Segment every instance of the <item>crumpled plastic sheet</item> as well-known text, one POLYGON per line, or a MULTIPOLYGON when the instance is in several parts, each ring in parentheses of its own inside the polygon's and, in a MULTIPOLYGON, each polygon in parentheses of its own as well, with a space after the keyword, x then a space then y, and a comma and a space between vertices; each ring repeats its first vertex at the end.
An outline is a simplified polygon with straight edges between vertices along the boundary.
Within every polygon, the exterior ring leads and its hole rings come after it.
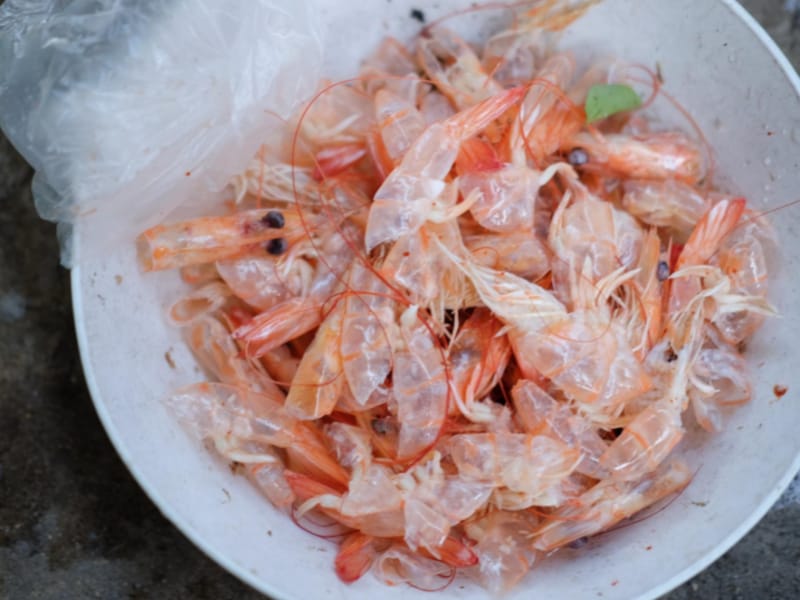
POLYGON ((176 207, 222 189, 251 159, 276 116, 285 118, 315 90, 322 61, 322 45, 316 0, 170 0, 7 0, 0 8, 0 126, 18 150, 36 170, 33 187, 36 206, 42 217, 59 223, 63 264, 71 267, 82 260, 71 251, 74 227, 80 228, 81 257, 107 251, 115 244, 130 243, 144 229, 159 222, 176 207))

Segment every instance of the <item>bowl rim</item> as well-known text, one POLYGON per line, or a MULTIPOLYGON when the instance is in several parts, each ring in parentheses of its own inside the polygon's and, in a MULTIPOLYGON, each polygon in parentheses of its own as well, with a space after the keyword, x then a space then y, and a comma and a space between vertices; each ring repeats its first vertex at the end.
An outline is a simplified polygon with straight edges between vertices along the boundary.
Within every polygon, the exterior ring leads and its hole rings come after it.
MULTIPOLYGON (((81 290, 82 271, 80 267, 78 239, 73 239, 75 264, 70 273, 71 298, 74 324, 83 374, 96 412, 112 445, 127 469, 156 508, 187 538, 208 557, 228 572, 260 593, 269 595, 277 600, 290 600, 290 596, 240 566, 215 549, 212 543, 202 537, 161 495, 158 490, 136 466, 103 401, 89 357, 90 353, 81 290)), ((787 489, 800 470, 800 453, 798 453, 775 486, 746 518, 720 542, 704 554, 688 567, 639 596, 639 600, 653 600, 673 590, 707 568, 740 541, 766 514, 787 489)), ((753 33, 774 59, 794 89, 796 95, 800 98, 800 77, 786 56, 769 34, 737 0, 716 0, 736 17, 753 33)))

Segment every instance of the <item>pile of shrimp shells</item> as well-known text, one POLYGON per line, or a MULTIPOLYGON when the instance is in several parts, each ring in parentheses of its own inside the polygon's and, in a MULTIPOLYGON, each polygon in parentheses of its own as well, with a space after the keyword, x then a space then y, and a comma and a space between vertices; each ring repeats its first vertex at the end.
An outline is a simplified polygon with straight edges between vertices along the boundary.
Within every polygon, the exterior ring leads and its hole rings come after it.
POLYGON ((494 592, 511 589, 548 553, 602 532, 685 487, 691 478, 690 467, 671 455, 690 425, 718 432, 727 408, 746 402, 751 392, 740 347, 773 310, 766 299, 768 225, 740 199, 711 188, 703 144, 681 131, 652 131, 645 108, 588 125, 581 105, 591 85, 620 81, 621 66, 604 62, 578 73, 571 57, 554 51, 553 32, 578 15, 554 13, 546 8, 525 12, 477 51, 443 26, 427 28, 410 48, 388 38, 365 60, 359 81, 321 86, 321 91, 233 183, 235 207, 229 214, 155 227, 139 237, 139 257, 146 270, 178 268, 194 290, 171 306, 170 319, 185 329, 187 342, 212 379, 174 392, 168 403, 186 428, 240 468, 274 505, 305 527, 340 544, 334 568, 344 581, 354 581, 370 569, 384 582, 438 590, 463 571, 494 592))

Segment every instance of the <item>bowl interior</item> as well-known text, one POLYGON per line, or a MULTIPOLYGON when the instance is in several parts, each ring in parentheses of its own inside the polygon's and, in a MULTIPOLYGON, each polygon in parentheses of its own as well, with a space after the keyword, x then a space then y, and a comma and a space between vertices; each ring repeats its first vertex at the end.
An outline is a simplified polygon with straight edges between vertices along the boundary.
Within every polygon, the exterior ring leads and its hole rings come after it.
MULTIPOLYGON (((175 273, 141 274, 135 262, 133 241, 107 256, 87 257, 72 274, 76 323, 86 377, 100 417, 123 460, 159 508, 208 555, 251 585, 277 598, 341 597, 350 599, 424 596, 409 588, 385 588, 368 575, 349 587, 340 583, 333 572, 334 545, 303 532, 201 446, 188 438, 160 403, 173 388, 199 380, 203 375, 177 332, 165 323, 165 309, 183 287, 175 273)), ((723 433, 683 445, 697 472, 689 488, 665 509, 644 521, 598 538, 579 551, 564 551, 543 562, 508 599, 535 597, 606 598, 656 597, 697 572, 734 544, 764 513, 797 471, 800 442, 794 427, 800 420, 800 379, 793 367, 793 342, 800 338, 799 303, 796 250, 800 207, 780 211, 772 217, 781 245, 780 269, 770 294, 783 316, 768 322, 749 346, 747 354, 753 382, 754 400, 728 417, 723 433), (773 393, 775 383, 790 388, 780 400, 773 393)), ((754 208, 774 208, 795 199, 800 117, 796 75, 763 32, 733 1, 606 0, 567 30, 562 43, 583 59, 605 53, 660 69, 667 90, 692 112, 716 152, 718 181, 747 196, 754 208)), ((324 20, 329 24, 326 75, 339 79, 354 74, 362 57, 387 34, 409 40, 420 26, 409 14, 420 4, 409 0, 362 2, 323 0, 324 20)), ((456 19, 450 24, 469 38, 478 39, 502 25, 503 11, 482 11, 456 19)), ((484 591, 467 580, 456 580, 440 597, 484 598, 484 591)), ((441 0, 425 11, 428 20, 470 5, 466 0, 441 0)), ((665 117, 687 130, 686 124, 665 111, 665 117)))

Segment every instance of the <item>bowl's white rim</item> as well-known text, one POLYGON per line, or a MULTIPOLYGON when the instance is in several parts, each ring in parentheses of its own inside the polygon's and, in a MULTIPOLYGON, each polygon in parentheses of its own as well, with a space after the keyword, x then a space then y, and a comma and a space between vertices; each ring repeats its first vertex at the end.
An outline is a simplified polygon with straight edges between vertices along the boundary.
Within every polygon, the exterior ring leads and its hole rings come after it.
MULTIPOLYGON (((267 594, 277 600, 289 599, 284 593, 246 570, 215 550, 213 544, 208 541, 177 513, 132 461, 128 451, 103 402, 93 370, 89 362, 89 346, 85 326, 84 309, 80 292, 81 268, 77 266, 72 269, 70 279, 74 321, 82 368, 88 389, 98 416, 111 442, 124 464, 149 498, 169 521, 199 549, 223 568, 259 592, 267 594)), ((652 600, 669 592, 705 569, 719 558, 739 541, 760 521, 788 487, 800 469, 800 452, 776 485, 748 517, 724 539, 687 568, 640 596, 640 600, 652 600)), ((762 26, 735 0, 718 0, 745 24, 772 55, 797 93, 800 97, 800 78, 788 59, 762 26)), ((75 239, 75 263, 79 264, 78 250, 79 245, 75 239)))
POLYGON ((258 591, 276 600, 294 600, 282 592, 234 562, 223 554, 216 551, 212 542, 206 539, 173 508, 172 504, 162 497, 157 489, 131 459, 130 454, 104 403, 100 400, 101 396, 94 372, 89 362, 89 344, 85 327, 84 309, 80 289, 81 275, 78 239, 73 239, 73 258, 76 266, 72 268, 70 280, 75 330, 83 373, 95 410, 112 444, 123 463, 145 493, 163 515, 186 537, 207 556, 228 572, 258 591))

